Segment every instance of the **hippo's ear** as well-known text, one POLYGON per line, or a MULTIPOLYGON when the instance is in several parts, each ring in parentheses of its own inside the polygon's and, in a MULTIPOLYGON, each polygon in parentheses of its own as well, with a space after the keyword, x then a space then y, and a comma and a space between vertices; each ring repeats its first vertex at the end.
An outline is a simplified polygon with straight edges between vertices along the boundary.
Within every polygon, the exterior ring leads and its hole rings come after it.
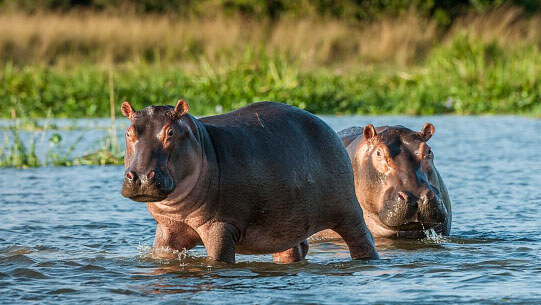
POLYGON ((373 125, 371 124, 369 124, 364 127, 363 132, 364 139, 367 140, 372 138, 376 136, 376 131, 373 125))
POLYGON ((179 99, 176 106, 175 107, 174 112, 177 119, 180 119, 183 115, 187 113, 189 109, 189 107, 188 103, 184 100, 183 99, 179 99))
POLYGON ((434 126, 430 123, 426 123, 423 128, 421 132, 421 136, 422 136, 425 142, 429 140, 433 135, 435 131, 435 130, 434 126))
POLYGON ((132 105, 127 101, 126 101, 122 103, 121 108, 122 114, 126 117, 130 118, 130 120, 135 113, 136 112, 132 105))

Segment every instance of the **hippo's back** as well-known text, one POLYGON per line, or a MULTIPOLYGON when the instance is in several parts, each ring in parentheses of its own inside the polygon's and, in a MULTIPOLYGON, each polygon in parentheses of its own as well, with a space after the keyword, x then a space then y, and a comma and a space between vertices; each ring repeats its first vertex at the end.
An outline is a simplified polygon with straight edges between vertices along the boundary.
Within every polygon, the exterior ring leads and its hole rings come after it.
POLYGON ((314 171, 322 170, 324 168, 328 171, 350 172, 348 164, 337 164, 336 160, 348 159, 340 140, 333 130, 319 118, 303 110, 285 104, 273 102, 258 102, 226 114, 202 118, 200 122, 204 123, 213 142, 221 165, 230 165, 249 172, 253 169, 269 174, 273 172, 314 171))
MULTIPOLYGON (((326 147, 331 150, 341 151, 340 140, 329 126, 319 118, 305 111, 286 104, 274 102, 258 102, 225 114, 201 118, 199 121, 205 124, 213 141, 222 147, 226 146, 231 147, 238 145, 247 153, 246 157, 253 157, 251 153, 256 152, 263 153, 257 157, 262 157, 268 153, 274 153, 291 148, 298 148, 290 152, 294 155, 298 154, 308 158, 308 154, 320 154, 320 150, 306 150, 310 148, 326 147), (260 151, 263 148, 270 148, 271 150, 260 151)), ((243 155, 242 151, 235 151, 239 158, 243 155)))
POLYGON ((318 120, 324 124, 322 121, 313 115, 305 111, 286 104, 275 102, 264 101, 262 102, 253 103, 249 105, 227 113, 218 115, 200 118, 199 121, 207 125, 218 127, 233 129, 237 128, 258 130, 262 128, 271 127, 294 118, 297 123, 299 118, 303 118, 310 121, 318 120), (265 118, 265 125, 261 117, 265 118))

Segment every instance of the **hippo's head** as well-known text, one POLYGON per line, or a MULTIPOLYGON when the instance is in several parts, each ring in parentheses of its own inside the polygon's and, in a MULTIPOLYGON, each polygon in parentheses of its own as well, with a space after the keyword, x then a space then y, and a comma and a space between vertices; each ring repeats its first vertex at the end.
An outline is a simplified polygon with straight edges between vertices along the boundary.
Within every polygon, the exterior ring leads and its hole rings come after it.
POLYGON ((358 161, 363 163, 356 173, 356 181, 362 197, 361 203, 366 211, 372 214, 376 223, 387 231, 393 231, 396 236, 414 237, 423 236, 423 230, 432 228, 440 232, 447 219, 447 210, 442 200, 438 185, 433 184, 437 180, 433 162, 434 155, 427 143, 434 133, 434 126, 427 122, 421 132, 415 132, 402 126, 375 128, 371 125, 367 125, 363 131, 364 140, 357 147, 358 161))
POLYGON ((196 166, 193 158, 197 155, 198 149, 190 124, 191 120, 182 119, 189 109, 188 104, 183 100, 179 100, 176 107, 168 106, 150 106, 140 111, 136 111, 127 101, 122 104, 122 114, 130 119, 131 125, 126 132, 125 170, 124 183, 121 192, 123 196, 139 202, 152 202, 161 201, 168 197, 186 177, 193 176, 196 166))

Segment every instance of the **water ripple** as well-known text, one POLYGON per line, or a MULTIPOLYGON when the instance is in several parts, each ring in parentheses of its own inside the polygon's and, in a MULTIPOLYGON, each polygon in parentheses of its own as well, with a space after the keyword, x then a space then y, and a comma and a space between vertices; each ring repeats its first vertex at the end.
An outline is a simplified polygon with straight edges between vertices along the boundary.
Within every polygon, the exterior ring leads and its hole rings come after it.
POLYGON ((421 240, 375 240, 382 259, 371 261, 350 261, 347 246, 342 242, 311 242, 307 260, 288 265, 273 265, 271 256, 238 256, 238 263, 232 266, 217 265, 207 259, 204 247, 200 246, 187 252, 151 248, 156 224, 144 206, 122 198, 119 193, 123 168, 116 166, 87 166, 67 168, 0 169, 0 218, 0 303, 18 304, 27 301, 52 304, 79 303, 210 304, 251 303, 266 304, 287 303, 304 304, 372 303, 385 304, 454 304, 458 303, 509 304, 537 304, 541 298, 540 264, 541 242, 538 217, 541 213, 541 120, 515 117, 324 117, 334 129, 370 123, 377 125, 400 124, 419 130, 427 120, 435 124, 437 131, 430 143, 436 155, 435 162, 446 183, 453 202, 453 226, 450 238, 427 233, 428 238, 421 240))

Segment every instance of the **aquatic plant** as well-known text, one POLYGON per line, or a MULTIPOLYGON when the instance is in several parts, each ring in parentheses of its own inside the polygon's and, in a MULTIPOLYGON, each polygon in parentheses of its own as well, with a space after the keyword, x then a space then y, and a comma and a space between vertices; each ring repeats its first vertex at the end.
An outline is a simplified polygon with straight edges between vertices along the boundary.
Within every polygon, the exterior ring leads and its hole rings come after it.
POLYGON ((4 133, 4 142, 0 150, 0 167, 34 167, 42 165, 36 154, 35 135, 30 143, 30 147, 27 147, 22 140, 20 133, 18 133, 15 127, 9 129, 9 133, 12 137, 11 141, 9 138, 8 133, 4 133))
POLYGON ((109 70, 109 90, 110 120, 111 124, 107 130, 107 134, 99 142, 99 148, 89 153, 82 156, 73 156, 73 152, 84 136, 84 133, 78 137, 66 148, 65 144, 62 137, 59 133, 53 133, 49 138, 49 146, 47 150, 46 157, 43 162, 38 159, 36 152, 36 146, 40 137, 39 146, 42 147, 47 133, 56 126, 50 125, 51 110, 49 109, 47 113, 47 118, 41 127, 36 120, 24 120, 25 124, 21 125, 21 120, 17 119, 15 114, 16 112, 12 108, 12 124, 8 127, 12 140, 4 131, 4 143, 0 150, 0 167, 34 167, 44 165, 58 166, 89 165, 123 164, 123 153, 118 145, 117 140, 115 110, 114 85, 113 70, 109 70), (23 135, 21 135, 29 129, 34 131, 34 136, 29 140, 30 150, 22 141, 23 135))
MULTIPOLYGON (((54 132, 48 137, 48 148, 44 147, 48 133, 55 130, 56 126, 50 124, 48 118, 42 126, 35 122, 29 124, 30 120, 26 120, 26 124, 21 124, 22 120, 16 119, 14 110, 12 112, 13 117, 12 124, 3 131, 4 139, 2 146, 0 148, 0 167, 14 167, 23 168, 43 166, 60 166, 122 164, 123 160, 123 153, 118 146, 116 138, 116 126, 114 120, 114 112, 112 112, 111 126, 107 129, 107 133, 103 138, 98 141, 98 148, 89 153, 82 156, 74 156, 73 153, 76 147, 80 144, 84 137, 84 133, 71 142, 71 144, 66 144, 60 133, 54 132), (38 156, 38 150, 45 152, 43 161, 38 156), (24 138, 28 138, 28 132, 32 133, 31 138, 25 143, 24 138)), ((114 101, 111 101, 112 107, 114 107, 114 101)))
POLYGON ((12 109, 11 113, 13 125, 8 127, 4 134, 4 141, 2 146, 0 149, 0 167, 33 167, 40 166, 41 163, 36 153, 36 146, 37 134, 34 133, 30 142, 29 146, 25 144, 21 135, 21 127, 16 117, 16 113, 12 109), (9 136, 9 135, 11 135, 11 140, 9 136))
POLYGON ((76 147, 81 144, 84 135, 81 135, 68 144, 59 133, 52 133, 48 138, 48 145, 46 148, 43 140, 47 137, 48 129, 42 129, 37 131, 33 131, 31 137, 26 141, 22 140, 28 137, 28 131, 14 126, 9 126, 3 133, 3 142, 0 148, 0 167, 14 167, 23 168, 43 166, 58 166, 91 165, 122 164, 123 160, 123 152, 119 150, 118 146, 112 144, 112 135, 109 128, 106 135, 98 142, 98 148, 89 153, 82 156, 74 156, 73 153, 76 147), (40 160, 37 151, 44 151, 44 157, 40 160))
POLYGON ((74 165, 118 165, 123 164, 123 151, 121 151, 116 144, 116 132, 112 132, 113 128, 109 128, 105 137, 100 140, 100 147, 92 152, 76 158, 72 161, 74 165))

